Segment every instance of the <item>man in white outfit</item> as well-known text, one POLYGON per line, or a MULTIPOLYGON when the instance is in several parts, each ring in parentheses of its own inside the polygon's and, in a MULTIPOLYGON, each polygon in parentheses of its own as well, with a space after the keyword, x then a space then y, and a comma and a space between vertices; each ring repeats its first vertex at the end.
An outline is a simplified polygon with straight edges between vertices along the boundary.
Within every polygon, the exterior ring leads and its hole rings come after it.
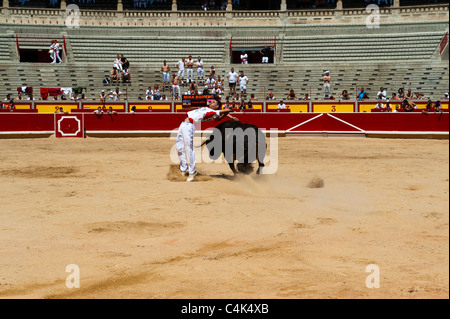
POLYGON ((204 78, 204 75, 203 62, 200 56, 199 55, 198 60, 196 63, 197 71, 198 81, 201 82, 199 81, 203 82, 204 78))
POLYGON ((183 85, 185 72, 185 66, 186 62, 184 57, 177 63, 178 75, 178 76, 180 80, 182 85, 183 85))
POLYGON ((194 81, 193 68, 195 63, 194 62, 191 55, 190 54, 186 63, 187 71, 187 82, 190 83, 194 81))
POLYGON ((202 121, 219 121, 226 116, 234 120, 238 120, 229 114, 233 110, 229 109, 221 109, 222 104, 219 98, 212 100, 208 107, 201 108, 188 112, 185 120, 181 124, 178 131, 176 146, 180 162, 180 169, 183 176, 189 175, 188 182, 192 182, 197 174, 196 167, 196 161, 193 143, 195 130, 200 126, 202 121), (189 155, 189 166, 188 163, 186 153, 189 155))
POLYGON ((62 59, 60 57, 59 53, 60 45, 57 40, 54 40, 54 61, 58 60, 59 62, 57 63, 62 63, 62 59))

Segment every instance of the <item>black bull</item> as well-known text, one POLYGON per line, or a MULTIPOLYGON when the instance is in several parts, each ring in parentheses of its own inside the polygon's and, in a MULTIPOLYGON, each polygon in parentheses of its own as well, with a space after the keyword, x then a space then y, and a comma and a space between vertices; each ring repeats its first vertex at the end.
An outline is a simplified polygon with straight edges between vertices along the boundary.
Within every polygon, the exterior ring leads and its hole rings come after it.
POLYGON ((260 174, 263 166, 267 147, 265 134, 256 126, 251 124, 242 123, 238 121, 227 121, 219 124, 208 138, 202 145, 206 145, 209 151, 210 159, 217 160, 223 152, 226 161, 229 165, 234 174, 240 173, 249 174, 253 172, 253 167, 252 163, 257 159, 259 167, 256 174, 260 174), (234 162, 237 161, 237 170, 234 162))

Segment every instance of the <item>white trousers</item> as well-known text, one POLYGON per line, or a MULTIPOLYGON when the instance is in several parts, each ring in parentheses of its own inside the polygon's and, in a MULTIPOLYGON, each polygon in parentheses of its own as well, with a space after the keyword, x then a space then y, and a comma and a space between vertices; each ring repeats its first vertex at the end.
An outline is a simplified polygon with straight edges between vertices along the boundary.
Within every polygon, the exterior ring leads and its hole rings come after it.
POLYGON ((198 79, 203 79, 204 75, 204 71, 203 68, 198 68, 197 71, 198 79))
POLYGON ((190 82, 194 81, 193 70, 194 69, 189 69, 188 67, 187 72, 187 80, 188 82, 192 81, 190 82))
POLYGON ((323 89, 323 93, 324 97, 329 97, 331 94, 330 83, 324 83, 323 89))
POLYGON ((178 76, 180 79, 184 79, 185 71, 185 69, 180 70, 182 69, 178 70, 178 76))
POLYGON ((181 94, 180 86, 178 85, 172 85, 172 90, 173 98, 174 98, 176 93, 175 90, 177 90, 178 96, 180 98, 182 97, 181 94))
POLYGON ((269 57, 263 57, 262 59, 262 63, 268 63, 269 61, 269 57))
POLYGON ((194 137, 195 127, 192 123, 183 121, 180 126, 177 137, 176 143, 176 147, 178 154, 180 162, 180 170, 184 172, 188 170, 190 175, 193 175, 196 171, 196 161, 194 147, 194 137), (189 166, 188 162, 186 154, 189 156, 189 166))

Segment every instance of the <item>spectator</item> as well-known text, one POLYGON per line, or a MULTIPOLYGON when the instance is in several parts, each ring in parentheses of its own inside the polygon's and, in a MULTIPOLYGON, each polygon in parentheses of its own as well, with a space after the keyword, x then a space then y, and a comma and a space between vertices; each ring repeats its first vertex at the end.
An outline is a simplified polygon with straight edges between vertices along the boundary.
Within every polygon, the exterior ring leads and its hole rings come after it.
POLYGON ((188 94, 191 95, 195 95, 199 94, 197 85, 195 81, 192 81, 189 85, 189 89, 188 94))
POLYGON ((391 99, 394 100, 399 100, 398 94, 394 92, 392 95, 391 99))
POLYGON ((246 109, 246 107, 245 100, 243 99, 241 99, 239 107, 239 109, 246 109))
POLYGON ((421 93, 416 93, 416 99, 421 100, 425 99, 424 94, 420 92, 421 93))
POLYGON ((397 104, 396 103, 395 110, 393 110, 393 113, 397 113, 400 112, 400 106, 401 105, 397 104))
POLYGON ((48 52, 50 56, 50 57, 52 60, 51 64, 56 63, 56 57, 54 52, 55 52, 54 44, 55 46, 54 40, 51 40, 51 44, 48 52))
POLYGON ((350 95, 347 90, 343 90, 343 91, 340 96, 341 99, 346 100, 350 100, 350 95))
POLYGON ((252 95, 251 93, 250 100, 251 101, 258 101, 258 100, 253 93, 252 95))
POLYGON ((70 114, 66 111, 64 111, 63 107, 59 107, 59 109, 54 112, 57 114, 70 114))
POLYGON ((18 101, 24 100, 23 99, 22 95, 19 91, 18 95, 15 100, 18 101))
POLYGON ((187 74, 187 83, 194 81, 193 68, 195 63, 194 62, 191 55, 189 55, 187 62, 186 60, 187 74))
POLYGON ((377 99, 384 100, 386 100, 387 96, 387 93, 383 87, 381 87, 379 92, 377 94, 377 99))
POLYGON ((167 88, 170 89, 169 87, 170 79, 170 67, 167 63, 165 59, 163 62, 163 65, 161 66, 161 70, 163 77, 163 90, 164 92, 167 84, 167 88))
POLYGON ((227 74, 227 78, 229 83, 230 93, 230 95, 232 95, 236 94, 236 82, 239 76, 234 70, 234 68, 231 68, 231 71, 227 74))
POLYGON ((248 54, 244 52, 246 51, 242 51, 241 54, 240 59, 241 57, 241 64, 248 64, 248 54))
POLYGON ((116 81, 116 83, 119 79, 119 76, 118 69, 115 67, 114 66, 110 73, 110 82, 116 81))
POLYGON ((431 99, 428 99, 427 103, 426 108, 423 113, 427 113, 432 111, 433 107, 433 103, 431 99))
POLYGON ((213 88, 212 93, 213 95, 217 95, 219 96, 223 93, 218 84, 216 83, 215 87, 213 88))
POLYGON ((281 100, 277 107, 277 109, 286 109, 286 105, 285 105, 283 100, 281 100))
POLYGON ((216 71, 214 67, 215 66, 211 66, 210 71, 210 77, 211 75, 213 79, 216 79, 216 71))
POLYGON ((358 91, 357 100, 361 101, 362 99, 363 101, 364 96, 366 93, 364 89, 365 88, 361 88, 359 92, 358 91))
POLYGON ((398 98, 401 100, 403 100, 405 97, 404 89, 403 88, 399 88, 398 91, 398 98))
POLYGON ((107 95, 106 94, 104 90, 102 90, 99 96, 99 100, 104 103, 106 102, 107 95))
POLYGON ((251 100, 249 100, 247 104, 247 109, 253 109, 253 105, 251 100))
POLYGON ((151 96, 152 100, 158 101, 161 100, 161 92, 158 84, 155 84, 153 90, 151 92, 151 96))
POLYGON ((177 67, 178 73, 178 77, 181 83, 182 86, 184 83, 185 68, 186 64, 185 58, 183 57, 179 62, 178 60, 177 67))
POLYGON ((450 94, 446 93, 445 92, 444 97, 441 98, 444 100, 449 100, 449 95, 450 94))
POLYGON ((79 100, 84 101, 88 100, 87 99, 84 93, 82 93, 80 98, 79 99, 79 100))
POLYGON ((268 47, 268 45, 264 45, 266 46, 258 53, 261 53, 263 57, 262 58, 262 63, 269 63, 269 59, 271 50, 273 47, 274 46, 268 47))
POLYGON ((114 101, 120 101, 120 99, 123 93, 120 91, 119 87, 116 87, 115 91, 113 93, 113 97, 114 101))
POLYGON ((241 74, 238 79, 240 85, 240 89, 241 93, 246 94, 247 86, 247 85, 249 81, 248 77, 244 75, 244 71, 241 71, 241 74))
POLYGON ((196 63, 197 71, 198 82, 199 82, 203 83, 204 77, 204 73, 203 62, 200 56, 199 55, 198 60, 196 63))
POLYGON ((164 93, 161 97, 162 102, 163 101, 167 101, 168 99, 164 93))
POLYGON ((61 100, 67 100, 66 96, 63 94, 61 96, 61 100))
POLYGON ((286 99, 287 100, 296 100, 298 99, 296 94, 294 90, 295 89, 290 89, 290 91, 287 96, 286 99))
POLYGON ((32 93, 29 93, 27 100, 35 101, 35 98, 34 98, 32 93))
POLYGON ((208 79, 207 79, 205 84, 205 88, 209 88, 207 89, 212 90, 215 86, 216 82, 214 78, 210 75, 208 79))
POLYGON ((122 53, 121 55, 121 61, 123 69, 125 69, 125 68, 129 69, 130 64, 128 60, 127 61, 127 57, 126 59, 122 53))
POLYGON ((386 103, 386 108, 384 109, 386 113, 387 111, 388 113, 392 112, 392 110, 390 106, 390 102, 388 99, 386 103))
POLYGON ((439 100, 435 103, 434 110, 435 108, 435 112, 442 112, 442 106, 440 100, 439 100))
POLYGON ((406 112, 411 112, 415 109, 417 109, 417 107, 415 103, 410 101, 409 100, 405 98, 402 103, 402 109, 406 112))
POLYGON ((127 68, 128 67, 124 67, 122 73, 122 79, 123 83, 128 82, 130 82, 131 78, 130 74, 127 68))
POLYGON ((305 93, 305 94, 302 100, 306 101, 311 100, 311 99, 308 93, 305 93))
POLYGON ((116 58, 114 61, 113 67, 120 71, 121 72, 123 71, 121 58, 120 57, 118 54, 116 58))
POLYGON ((103 111, 101 107, 99 106, 93 113, 98 115, 103 114, 103 111))
POLYGON ((54 40, 54 59, 52 63, 56 63, 56 60, 60 61, 57 63, 62 63, 62 59, 61 59, 59 54, 60 48, 60 46, 57 40, 54 40))
POLYGON ((219 87, 223 93, 224 90, 224 87, 222 77, 221 79, 220 75, 218 75, 217 80, 218 81, 216 81, 219 86, 219 87))
POLYGON ((228 1, 227 0, 223 0, 220 8, 222 11, 226 10, 228 5, 228 1))
POLYGON ((413 99, 414 97, 413 93, 411 89, 408 89, 407 94, 406 92, 405 98, 409 99, 413 99))
POLYGON ((130 111, 131 114, 134 114, 136 111, 136 106, 132 106, 131 110, 130 111))
POLYGON ((323 78, 323 95, 325 99, 330 96, 331 96, 331 84, 330 86, 331 78, 330 73, 329 71, 325 71, 323 78))
POLYGON ((181 95, 180 85, 179 87, 180 81, 180 80, 179 76, 174 73, 172 75, 172 97, 174 101, 176 99, 174 98, 181 95), (176 91, 178 92, 175 92, 176 91))
POLYGON ((109 115, 117 115, 117 112, 114 110, 113 110, 112 106, 109 106, 109 108, 107 112, 109 115))
POLYGON ((11 101, 11 94, 7 94, 7 95, 4 101, 8 101, 7 102, 11 101))
POLYGON ((384 105, 382 101, 383 100, 379 100, 379 101, 375 106, 374 108, 377 109, 383 109, 384 107, 384 105))
POLYGON ((268 100, 274 100, 275 98, 272 92, 268 93, 270 94, 267 94, 265 99, 268 100))
POLYGON ((146 96, 145 100, 150 101, 148 100, 152 100, 152 90, 150 86, 149 86, 147 90, 146 91, 146 96))

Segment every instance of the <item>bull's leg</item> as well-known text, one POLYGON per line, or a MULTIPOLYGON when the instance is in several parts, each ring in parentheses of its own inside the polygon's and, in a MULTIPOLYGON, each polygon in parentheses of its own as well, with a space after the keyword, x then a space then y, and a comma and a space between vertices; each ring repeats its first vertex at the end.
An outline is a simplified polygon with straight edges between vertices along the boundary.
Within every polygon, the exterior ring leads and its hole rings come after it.
POLYGON ((262 174, 262 170, 265 165, 265 164, 259 161, 258 162, 258 169, 256 173, 259 175, 262 174))
POLYGON ((235 167, 235 165, 233 161, 232 163, 228 163, 230 168, 235 176, 236 175, 238 174, 238 173, 235 167))

